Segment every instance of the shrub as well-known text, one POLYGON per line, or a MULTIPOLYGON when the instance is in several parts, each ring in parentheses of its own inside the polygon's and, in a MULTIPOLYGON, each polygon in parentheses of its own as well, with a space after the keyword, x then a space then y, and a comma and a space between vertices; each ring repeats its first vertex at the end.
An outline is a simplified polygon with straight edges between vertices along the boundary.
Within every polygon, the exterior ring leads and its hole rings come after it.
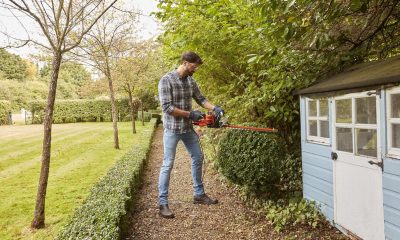
POLYGON ((323 218, 317 209, 315 203, 299 198, 301 199, 295 198, 297 199, 291 199, 288 203, 282 200, 278 201, 266 201, 264 204, 264 209, 266 216, 274 225, 275 231, 280 231, 286 226, 290 225, 294 226, 300 224, 309 226, 315 228, 321 222, 323 218))
MULTIPOLYGON (((78 208, 69 222, 58 235, 57 239, 121 239, 123 233, 126 227, 127 213, 132 205, 132 201, 140 184, 141 173, 149 152, 151 141, 150 137, 146 148, 142 149, 134 147, 117 162, 108 172, 91 190, 89 195, 81 207, 78 208)), ((150 122, 156 126, 156 120, 155 119, 150 122)), ((147 134, 153 134, 154 132, 149 133, 147 134)))
POLYGON ((11 113, 11 105, 9 101, 4 100, 0 100, 0 125, 12 124, 10 122, 9 116, 10 111, 11 113))
POLYGON ((247 187, 250 191, 261 194, 270 192, 280 181, 281 175, 280 170, 286 155, 285 141, 275 133, 260 132, 241 130, 228 130, 223 136, 220 141, 219 148, 217 155, 217 165, 221 173, 227 177, 231 181, 236 184, 247 187))
MULTIPOLYGON (((111 121, 111 100, 95 100, 81 99, 79 100, 56 100, 53 118, 53 123, 87 122, 104 121, 111 121)), ((44 110, 46 105, 46 101, 33 101, 29 103, 33 118, 32 121, 35 123, 42 123, 44 115, 44 110)), ((124 119, 130 112, 130 108, 127 99, 121 99, 117 101, 117 107, 120 120, 124 119)))
MULTIPOLYGON (((144 112, 143 114, 143 118, 145 122, 149 122, 152 117, 152 114, 148 112, 144 112)), ((137 120, 142 121, 142 113, 139 111, 136 116, 137 118, 137 120)))

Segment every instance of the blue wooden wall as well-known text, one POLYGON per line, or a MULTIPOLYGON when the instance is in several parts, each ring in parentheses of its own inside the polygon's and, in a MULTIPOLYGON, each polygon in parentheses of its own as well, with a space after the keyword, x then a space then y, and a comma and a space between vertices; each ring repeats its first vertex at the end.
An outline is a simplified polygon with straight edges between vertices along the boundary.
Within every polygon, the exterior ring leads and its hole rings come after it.
POLYGON ((303 197, 309 200, 316 201, 321 211, 330 221, 334 221, 333 200, 333 164, 330 156, 332 151, 330 145, 313 144, 306 141, 306 124, 305 99, 301 98, 300 104, 301 118, 301 133, 302 155, 303 181, 303 197))
POLYGON ((382 91, 380 100, 380 112, 381 120, 380 124, 381 130, 382 155, 384 163, 383 182, 383 199, 384 209, 385 231, 385 235, 386 239, 391 239, 393 240, 400 239, 400 159, 394 159, 386 157, 387 153, 387 136, 386 131, 387 127, 386 122, 386 95, 384 91, 382 91))

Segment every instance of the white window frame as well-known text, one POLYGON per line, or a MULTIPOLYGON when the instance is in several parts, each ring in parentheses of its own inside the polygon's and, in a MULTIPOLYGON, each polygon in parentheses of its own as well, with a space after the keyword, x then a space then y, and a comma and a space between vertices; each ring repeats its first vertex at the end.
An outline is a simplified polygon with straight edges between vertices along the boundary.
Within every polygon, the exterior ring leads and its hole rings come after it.
POLYGON ((364 124, 356 123, 356 104, 355 100, 358 98, 368 97, 367 92, 360 93, 352 93, 341 96, 335 97, 333 101, 332 110, 333 114, 332 118, 333 126, 332 133, 334 140, 336 144, 334 147, 335 152, 340 150, 337 150, 336 129, 337 127, 342 128, 347 128, 352 129, 352 143, 353 153, 346 152, 344 153, 352 154, 358 157, 363 157, 375 159, 380 158, 381 151, 380 138, 380 130, 379 132, 380 123, 379 112, 380 112, 379 108, 380 106, 378 101, 376 98, 376 109, 377 115, 376 124, 364 124), (362 155, 356 153, 357 144, 356 129, 369 129, 377 131, 377 157, 362 155), (351 105, 352 119, 351 123, 336 123, 336 100, 345 100, 347 99, 351 100, 351 105))
POLYGON ((391 103, 391 95, 394 94, 399 94, 400 92, 400 87, 397 87, 387 90, 386 105, 386 110, 387 138, 387 144, 388 156, 394 158, 400 159, 400 148, 396 148, 392 147, 392 133, 393 135, 392 128, 392 124, 395 123, 400 124, 400 118, 391 118, 391 108, 392 110, 391 103))
MULTIPOLYGON (((328 112, 327 116, 320 116, 320 100, 326 100, 323 98, 314 99, 306 98, 306 109, 305 107, 306 115, 306 137, 307 141, 319 144, 328 145, 330 145, 330 138, 320 137, 321 133, 320 131, 321 129, 320 122, 323 121, 328 121, 328 132, 330 128, 329 123, 330 125, 329 118, 329 104, 330 100, 331 99, 327 98, 326 99, 328 103, 328 112), (309 116, 309 102, 311 101, 316 101, 317 105, 317 116, 309 116), (310 131, 309 120, 312 120, 317 121, 317 135, 319 136, 312 136, 310 135, 310 131)), ((331 135, 330 131, 328 135, 331 135)))

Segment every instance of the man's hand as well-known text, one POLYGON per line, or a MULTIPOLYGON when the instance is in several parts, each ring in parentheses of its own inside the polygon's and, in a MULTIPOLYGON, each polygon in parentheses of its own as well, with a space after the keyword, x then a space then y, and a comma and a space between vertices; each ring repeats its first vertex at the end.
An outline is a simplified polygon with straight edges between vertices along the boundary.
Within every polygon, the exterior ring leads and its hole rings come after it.
POLYGON ((191 111, 189 115, 189 119, 190 119, 195 122, 196 122, 204 118, 205 114, 198 110, 193 110, 195 111, 191 111))
POLYGON ((223 116, 224 113, 224 110, 219 106, 214 106, 214 109, 213 109, 216 115, 219 115, 221 112, 223 116))

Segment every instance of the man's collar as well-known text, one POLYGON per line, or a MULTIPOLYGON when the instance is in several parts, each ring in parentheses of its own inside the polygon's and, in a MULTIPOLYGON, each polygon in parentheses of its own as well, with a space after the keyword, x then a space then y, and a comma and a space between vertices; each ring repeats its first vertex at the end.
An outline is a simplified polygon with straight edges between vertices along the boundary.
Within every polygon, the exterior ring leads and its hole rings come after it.
POLYGON ((181 77, 178 72, 176 68, 172 73, 174 76, 175 77, 181 80, 187 79, 188 76, 184 77, 181 77))

